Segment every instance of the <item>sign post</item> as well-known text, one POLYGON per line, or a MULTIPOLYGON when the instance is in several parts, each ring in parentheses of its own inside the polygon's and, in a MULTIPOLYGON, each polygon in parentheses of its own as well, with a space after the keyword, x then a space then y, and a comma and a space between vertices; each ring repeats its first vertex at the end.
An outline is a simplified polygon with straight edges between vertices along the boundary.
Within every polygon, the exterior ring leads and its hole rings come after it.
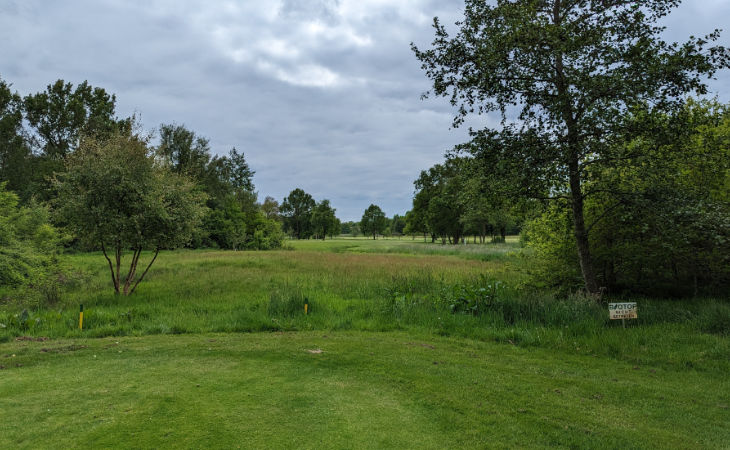
POLYGON ((637 303, 633 302, 628 302, 626 303, 609 303, 609 318, 612 320, 616 320, 621 319, 623 327, 625 328, 625 319, 638 319, 637 310, 637 303))

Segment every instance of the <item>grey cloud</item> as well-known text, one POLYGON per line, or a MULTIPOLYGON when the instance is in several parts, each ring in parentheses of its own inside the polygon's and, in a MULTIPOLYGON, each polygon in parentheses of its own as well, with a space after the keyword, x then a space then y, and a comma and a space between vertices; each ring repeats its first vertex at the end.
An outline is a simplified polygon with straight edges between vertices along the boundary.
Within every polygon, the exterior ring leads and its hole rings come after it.
MULTIPOLYGON (((444 24, 452 24, 462 14, 463 4, 460 0, 297 0, 216 2, 161 0, 72 0, 63 2, 0 0, 0 40, 0 75, 22 93, 36 92, 58 78, 77 83, 86 80, 117 94, 120 116, 138 112, 148 128, 171 122, 182 123, 211 140, 213 150, 221 155, 234 146, 243 151, 256 173, 254 180, 261 197, 270 195, 280 200, 298 186, 320 199, 329 198, 341 218, 358 220, 369 203, 377 203, 390 215, 409 210, 414 180, 420 171, 442 160, 444 152, 466 139, 465 129, 451 130, 452 109, 445 99, 419 100, 429 85, 409 47, 411 41, 425 47, 433 40, 432 16, 439 16, 444 24)), ((667 20, 669 39, 681 40, 692 34, 701 35, 728 22, 730 7, 724 0, 687 2, 667 20)), ((730 78, 724 74, 710 86, 726 101, 730 78)), ((468 122, 476 126, 498 123, 492 117, 481 117, 468 122)), ((729 43, 727 31, 722 38, 725 45, 729 43)))

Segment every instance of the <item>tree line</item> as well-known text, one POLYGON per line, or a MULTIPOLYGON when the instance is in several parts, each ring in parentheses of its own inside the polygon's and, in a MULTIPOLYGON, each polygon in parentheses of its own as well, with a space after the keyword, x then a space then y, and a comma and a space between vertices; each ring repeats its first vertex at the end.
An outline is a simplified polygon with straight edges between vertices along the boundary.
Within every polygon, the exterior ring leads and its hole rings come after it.
MULTIPOLYGON (((253 181, 254 174, 243 153, 233 148, 224 156, 213 155, 208 139, 181 125, 173 123, 162 124, 154 133, 145 132, 136 117, 120 118, 116 116, 116 96, 84 82, 76 86, 61 79, 49 85, 44 91, 24 96, 12 91, 10 84, 0 78, 0 258, 0 290, 21 287, 58 289, 55 280, 63 278, 57 259, 64 248, 100 251, 106 261, 115 293, 126 295, 134 293, 161 251, 180 247, 243 250, 263 250, 281 248, 287 233, 293 239, 322 239, 339 235, 343 226, 329 200, 316 201, 301 189, 294 190, 280 203, 270 196, 259 202, 253 181), (141 262, 144 251, 150 252, 145 262, 141 262)), ((345 224, 349 232, 353 227, 374 235, 386 233, 384 215, 375 205, 379 214, 372 223, 345 224)), ((395 216, 396 229, 402 232, 403 220, 395 216)))
POLYGON ((0 80, 0 281, 0 290, 24 285, 36 287, 58 275, 57 255, 64 248, 101 251, 106 259, 115 292, 132 294, 161 250, 181 247, 264 250, 282 247, 284 238, 279 217, 268 212, 269 197, 263 204, 258 202, 253 181, 254 172, 249 166, 243 153, 234 148, 223 156, 212 155, 209 140, 176 123, 162 124, 157 131, 159 139, 154 143, 153 133, 144 132, 135 117, 119 118, 116 114, 116 96, 84 82, 76 86, 58 79, 43 91, 24 96, 12 91, 10 83, 0 80), (139 264, 144 250, 152 252, 146 263, 139 264))

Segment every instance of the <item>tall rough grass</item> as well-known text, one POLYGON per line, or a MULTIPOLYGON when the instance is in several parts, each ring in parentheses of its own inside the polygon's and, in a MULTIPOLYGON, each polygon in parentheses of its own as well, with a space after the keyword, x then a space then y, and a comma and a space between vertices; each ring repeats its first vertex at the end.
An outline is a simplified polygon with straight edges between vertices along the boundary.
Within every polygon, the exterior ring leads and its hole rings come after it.
MULTIPOLYGON (((64 291, 54 304, 40 307, 9 302, 0 305, 0 342, 24 335, 56 337, 162 334, 212 332, 244 332, 286 330, 400 330, 503 342, 527 347, 537 346, 609 356, 639 362, 676 364, 689 367, 728 367, 730 359, 730 303, 725 298, 688 301, 649 299, 628 299, 639 302, 639 318, 623 329, 620 322, 609 320, 606 305, 581 296, 559 297, 525 287, 521 257, 503 248, 515 249, 514 244, 499 244, 500 260, 486 258, 478 260, 465 255, 433 255, 431 245, 418 254, 416 244, 354 242, 360 247, 346 251, 353 241, 300 244, 296 251, 254 252, 221 252, 183 251, 165 254, 134 297, 116 297, 111 290, 101 254, 72 255, 68 262, 86 275, 64 291), (84 331, 78 330, 78 304, 85 305, 84 331), (397 245, 402 245, 405 253, 396 253, 397 245), (304 304, 309 304, 309 314, 304 314, 304 304), (386 248, 385 253, 373 250, 386 248)), ((476 246, 486 253, 493 245, 476 246)))

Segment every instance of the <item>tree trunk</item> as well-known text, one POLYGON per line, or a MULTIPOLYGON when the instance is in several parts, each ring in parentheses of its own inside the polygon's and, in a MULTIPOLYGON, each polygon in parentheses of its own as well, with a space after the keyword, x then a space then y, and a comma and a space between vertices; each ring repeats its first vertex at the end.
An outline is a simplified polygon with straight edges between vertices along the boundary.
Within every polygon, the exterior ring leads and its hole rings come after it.
POLYGON ((116 282, 115 281, 116 289, 116 293, 119 294, 120 287, 121 281, 120 275, 121 259, 122 250, 120 242, 117 242, 116 247, 115 254, 116 272, 115 276, 116 282))
POLYGON ((155 248, 155 253, 152 259, 140 277, 136 282, 132 288, 128 295, 129 295, 133 294, 139 284, 144 278, 150 268, 155 261, 159 253, 159 248, 155 248))
POLYGON ((126 278, 123 290, 123 295, 128 295, 131 282, 132 282, 136 273, 136 270, 141 253, 142 249, 138 248, 139 249, 135 249, 133 253, 129 271, 126 278))
POLYGON ((116 295, 117 294, 119 294, 119 285, 118 281, 115 276, 113 265, 111 260, 107 254, 103 241, 101 244, 102 251, 108 263, 111 274, 111 276, 116 295))
MULTIPOLYGON (((555 84, 559 100, 561 104, 561 114, 566 126, 567 134, 567 163, 569 171, 569 180, 574 230, 576 240, 578 256, 586 291, 591 294, 598 294, 599 291, 590 252, 588 236, 584 218, 584 199, 581 185, 579 161, 580 157, 580 144, 577 126, 572 104, 569 86, 564 74, 563 49, 559 48, 555 54, 555 84)), ((561 10, 561 0, 554 0, 553 7, 553 23, 558 26, 562 23, 561 10)))
POLYGON ((574 230, 576 241, 579 261, 586 291, 591 294, 597 294, 599 290, 595 274, 589 246, 588 233, 585 226, 583 197, 581 187, 578 170, 578 163, 577 158, 570 163, 570 182, 574 230))

